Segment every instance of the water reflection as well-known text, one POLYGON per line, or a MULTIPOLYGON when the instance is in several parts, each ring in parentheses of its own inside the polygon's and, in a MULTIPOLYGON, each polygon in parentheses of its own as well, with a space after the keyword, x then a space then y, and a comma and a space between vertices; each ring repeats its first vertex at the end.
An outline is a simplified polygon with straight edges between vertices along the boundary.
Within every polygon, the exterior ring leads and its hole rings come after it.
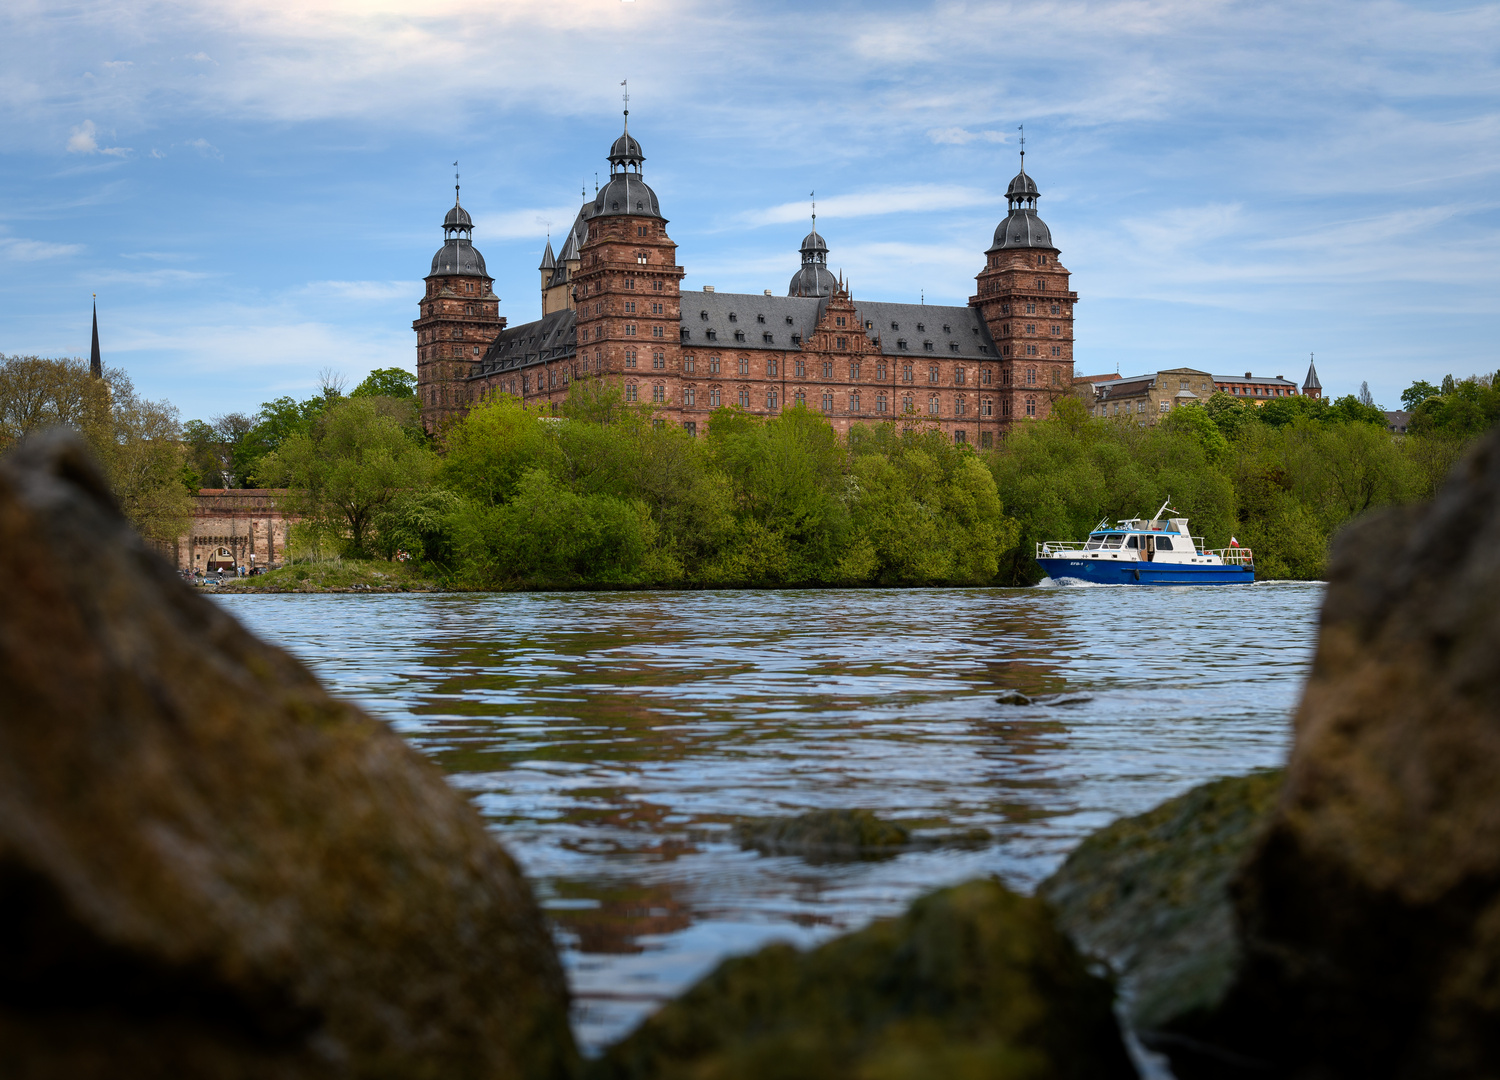
POLYGON ((1204 779, 1279 762, 1287 744, 1286 720, 1309 660, 1320 589, 1314 585, 1247 588, 866 591, 746 593, 224 597, 237 616, 305 659, 331 687, 387 719, 467 791, 532 877, 555 925, 579 1000, 578 1032, 591 1045, 612 1038, 724 956, 778 937, 807 944, 899 909, 918 891, 991 872, 1025 888, 1049 872, 1083 833, 1123 813, 1137 812, 1204 779), (729 834, 733 821, 825 807, 868 807, 922 834, 983 827, 995 837, 987 848, 913 851, 889 860, 825 865, 743 851, 729 834), (1075 692, 1088 698, 1069 705, 1000 705, 1005 689, 1037 697, 1075 692))

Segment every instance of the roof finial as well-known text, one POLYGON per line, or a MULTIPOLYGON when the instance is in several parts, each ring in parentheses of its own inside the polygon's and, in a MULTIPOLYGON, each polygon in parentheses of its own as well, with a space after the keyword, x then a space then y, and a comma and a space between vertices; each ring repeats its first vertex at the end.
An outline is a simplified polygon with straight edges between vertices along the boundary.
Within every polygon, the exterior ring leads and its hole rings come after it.
POLYGON ((1024 124, 1017 126, 1020 133, 1019 143, 1020 147, 1021 171, 1024 172, 1025 143, 1024 128, 1024 124))
POLYGON ((456 206, 460 205, 459 198, 459 173, 457 169, 459 163, 455 160, 454 164, 455 168, 455 204, 456 206))
POLYGON ((622 96, 624 104, 624 127, 628 133, 628 118, 629 112, 628 105, 629 101, 628 84, 628 80, 622 80, 620 85, 625 88, 622 96))
POLYGON ((595 175, 595 185, 596 197, 598 194, 599 190, 598 175, 596 170, 595 175))
POLYGON ((810 192, 810 195, 812 211, 812 229, 814 233, 816 230, 816 211, 815 190, 810 192))

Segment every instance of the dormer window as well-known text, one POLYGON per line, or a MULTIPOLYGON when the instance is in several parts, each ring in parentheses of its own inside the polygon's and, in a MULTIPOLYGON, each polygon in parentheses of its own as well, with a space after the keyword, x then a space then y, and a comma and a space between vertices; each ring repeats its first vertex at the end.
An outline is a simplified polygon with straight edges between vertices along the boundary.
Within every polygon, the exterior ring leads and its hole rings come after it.
POLYGON ((950 342, 950 350, 954 352, 959 352, 959 347, 958 343, 954 342, 950 342))
POLYGON ((952 333, 951 327, 945 323, 943 326, 943 333, 952 333))
POLYGON ((717 339, 716 329, 710 329, 706 332, 708 340, 713 341, 717 339))
POLYGON ((709 317, 708 311, 704 310, 700 312, 700 319, 703 321, 708 321, 709 317))
POLYGON ((737 315, 733 312, 729 312, 728 317, 729 321, 733 322, 737 322, 737 315))
POLYGON ((763 341, 768 344, 773 342, 773 335, 769 332, 765 332, 763 335, 763 341))
POLYGON ((762 314, 757 314, 756 318, 758 323, 765 323, 765 316, 762 314))
POLYGON ((916 324, 916 329, 920 332, 925 332, 925 325, 920 322, 916 324))
POLYGON ((899 325, 896 321, 892 321, 889 327, 893 330, 899 330, 899 325))
POLYGON ((906 350, 907 346, 907 341, 903 338, 897 340, 897 345, 898 349, 906 350))
POLYGON ((736 341, 741 341, 742 343, 745 339, 745 335, 744 331, 740 330, 736 330, 734 336, 736 341))
POLYGON ((924 350, 929 351, 934 351, 934 346, 932 341, 928 340, 924 342, 924 350))
POLYGON ((802 337, 800 333, 794 333, 792 336, 792 343, 796 345, 800 345, 802 341, 802 337))
POLYGON ((794 321, 792 317, 788 316, 785 318, 786 325, 794 325, 794 321))

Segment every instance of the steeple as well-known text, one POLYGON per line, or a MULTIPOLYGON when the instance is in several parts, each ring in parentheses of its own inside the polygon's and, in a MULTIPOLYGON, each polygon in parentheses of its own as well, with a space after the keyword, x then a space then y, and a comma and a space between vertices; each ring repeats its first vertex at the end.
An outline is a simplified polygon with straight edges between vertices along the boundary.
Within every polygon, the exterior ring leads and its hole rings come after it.
POLYGON ((96 293, 94 294, 93 309, 91 353, 90 364, 90 374, 92 378, 102 378, 102 360, 98 334, 97 305, 96 293))
POLYGON ((1309 368, 1302 387, 1303 396, 1315 399, 1320 398, 1322 387, 1317 375, 1312 352, 1310 355, 1309 368))
MULTIPOLYGON (((608 155, 611 177, 624 172, 628 167, 638 176, 644 156, 640 143, 628 132, 629 98, 628 87, 623 96, 625 104, 624 113, 624 125, 622 135, 615 140, 608 155)), ((627 81, 622 81, 621 86, 627 86, 627 81)))
POLYGON ((551 243, 550 245, 550 235, 547 240, 546 246, 543 258, 539 268, 542 271, 550 273, 556 266, 556 259, 551 243))

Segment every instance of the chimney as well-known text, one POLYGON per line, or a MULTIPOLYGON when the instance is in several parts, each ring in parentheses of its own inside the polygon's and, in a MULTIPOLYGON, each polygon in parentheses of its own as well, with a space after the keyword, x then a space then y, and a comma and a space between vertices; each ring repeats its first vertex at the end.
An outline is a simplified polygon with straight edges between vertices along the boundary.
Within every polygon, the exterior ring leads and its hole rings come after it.
POLYGON ((1253 377, 1252 373, 1247 371, 1244 376, 1247 380, 1253 377))
POLYGON ((707 293, 712 293, 715 291, 715 287, 710 285, 703 285, 703 291, 707 293))
POLYGON ((773 292, 769 289, 763 290, 765 296, 771 296, 773 292))

